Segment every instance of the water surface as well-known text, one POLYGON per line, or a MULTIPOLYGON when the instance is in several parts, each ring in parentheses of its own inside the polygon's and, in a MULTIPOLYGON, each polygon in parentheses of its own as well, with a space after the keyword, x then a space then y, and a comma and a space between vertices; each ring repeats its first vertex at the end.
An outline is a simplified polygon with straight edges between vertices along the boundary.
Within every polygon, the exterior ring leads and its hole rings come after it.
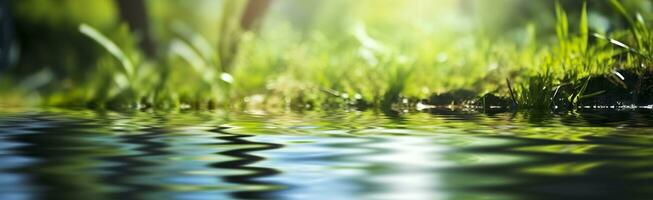
POLYGON ((20 109, 0 108, 0 186, 0 199, 223 199, 353 199, 577 199, 581 198, 642 199, 653 197, 653 116, 649 111, 618 111, 563 114, 512 113, 487 114, 470 112, 442 112, 389 115, 372 111, 302 112, 235 112, 213 111, 149 112, 124 112, 52 109, 20 109))

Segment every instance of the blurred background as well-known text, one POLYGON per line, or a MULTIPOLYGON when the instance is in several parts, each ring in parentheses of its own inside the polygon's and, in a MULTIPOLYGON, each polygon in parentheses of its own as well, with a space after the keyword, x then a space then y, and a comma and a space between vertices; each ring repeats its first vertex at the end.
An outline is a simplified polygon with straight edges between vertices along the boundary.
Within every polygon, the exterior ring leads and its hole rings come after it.
MULTIPOLYGON (((311 0, 187 0, 183 1, 125 0, 0 0, 0 95, 6 104, 47 104, 103 107, 107 105, 168 108, 183 106, 199 107, 236 106, 255 104, 307 107, 319 105, 360 104, 377 105, 403 97, 425 98, 431 95, 459 89, 469 90, 478 94, 505 90, 504 81, 507 77, 519 80, 517 76, 541 71, 541 55, 557 43, 555 1, 497 0, 418 0, 402 1, 380 0, 311 0)), ((590 32, 609 34, 628 26, 627 21, 614 12, 607 1, 588 1, 587 6, 590 32)), ((568 17, 570 32, 577 31, 583 0, 563 0, 559 2, 568 17)), ((621 3, 628 11, 640 13, 645 20, 653 17, 653 4, 644 0, 625 0, 621 3)))

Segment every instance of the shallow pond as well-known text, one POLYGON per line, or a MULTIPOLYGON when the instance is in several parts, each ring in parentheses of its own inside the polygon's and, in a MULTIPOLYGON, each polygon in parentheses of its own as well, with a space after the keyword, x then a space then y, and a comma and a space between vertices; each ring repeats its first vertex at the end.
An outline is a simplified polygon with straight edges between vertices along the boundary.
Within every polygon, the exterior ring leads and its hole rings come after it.
POLYGON ((49 109, 17 109, 1 108, 0 113, 0 186, 0 199, 50 198, 55 199, 260 199, 264 198, 301 199, 511 199, 536 198, 567 199, 590 198, 651 198, 653 194, 653 115, 650 111, 592 112, 560 115, 527 113, 510 113, 488 114, 468 112, 452 112, 416 113, 390 116, 371 111, 305 112, 266 113, 262 111, 252 112, 197 111, 181 112, 126 112, 49 109))

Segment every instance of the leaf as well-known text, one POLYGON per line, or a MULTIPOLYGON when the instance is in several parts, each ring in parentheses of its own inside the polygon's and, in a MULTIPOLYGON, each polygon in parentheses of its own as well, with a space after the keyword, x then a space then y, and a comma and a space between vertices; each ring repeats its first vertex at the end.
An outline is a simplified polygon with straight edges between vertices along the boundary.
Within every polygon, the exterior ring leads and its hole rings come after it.
POLYGON ((131 77, 134 73, 134 66, 133 64, 126 55, 116 44, 94 28, 86 24, 81 24, 79 27, 79 31, 83 34, 87 36, 92 39, 106 49, 111 54, 119 60, 127 77, 131 77))

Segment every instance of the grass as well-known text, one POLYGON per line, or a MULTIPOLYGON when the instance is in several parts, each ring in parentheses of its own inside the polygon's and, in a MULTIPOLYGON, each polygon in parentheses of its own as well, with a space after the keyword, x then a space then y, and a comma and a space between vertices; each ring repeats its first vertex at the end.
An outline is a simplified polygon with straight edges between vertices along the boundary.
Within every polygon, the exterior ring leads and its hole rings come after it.
POLYGON ((587 2, 583 2, 578 30, 578 34, 574 35, 570 34, 567 15, 562 7, 556 2, 555 8, 556 14, 556 33, 559 44, 550 51, 546 52, 541 65, 533 67, 536 71, 524 80, 518 100, 520 107, 528 109, 550 109, 561 103, 566 103, 576 106, 580 99, 600 95, 600 93, 585 93, 589 80, 594 76, 599 76, 610 73, 617 69, 639 71, 640 75, 650 68, 642 66, 650 66, 650 52, 641 49, 647 49, 651 47, 649 34, 641 15, 637 14, 639 20, 636 22, 631 19, 631 14, 626 11, 619 1, 611 0, 610 3, 615 10, 628 20, 631 29, 612 32, 614 36, 622 39, 616 39, 596 33, 592 34, 599 40, 590 45, 590 33, 588 29, 587 2), (635 44, 636 48, 631 47, 625 43, 635 44), (619 42, 623 39, 631 41, 619 42))
POLYGON ((407 102, 458 89, 467 89, 479 94, 492 93, 505 96, 511 95, 518 107, 524 109, 549 109, 564 101, 574 105, 583 97, 597 94, 585 94, 585 89, 591 77, 609 73, 616 69, 635 69, 641 74, 650 69, 653 53, 653 38, 642 14, 630 13, 618 0, 609 0, 613 10, 628 22, 630 28, 606 33, 593 33, 590 28, 587 1, 583 2, 577 20, 572 20, 559 2, 554 5, 555 30, 538 30, 537 21, 516 29, 522 39, 516 40, 506 34, 491 38, 482 31, 434 32, 422 26, 400 19, 394 21, 376 12, 370 12, 370 20, 356 22, 342 30, 343 34, 329 34, 334 28, 317 29, 309 32, 299 30, 283 20, 276 20, 273 28, 263 29, 258 33, 239 30, 235 18, 241 5, 232 0, 224 6, 219 25, 221 31, 216 43, 201 32, 195 32, 191 26, 179 26, 163 48, 163 54, 155 58, 146 59, 136 44, 136 39, 123 24, 113 31, 101 31, 88 24, 80 24, 79 31, 107 52, 95 58, 88 80, 74 80, 75 87, 63 90, 48 89, 38 93, 43 104, 101 107, 174 109, 185 108, 250 107, 283 107, 301 109, 311 108, 364 107, 392 108, 407 102), (548 32, 557 37, 557 42, 542 41, 537 33, 548 32), (509 90, 506 80, 513 85, 509 90))

